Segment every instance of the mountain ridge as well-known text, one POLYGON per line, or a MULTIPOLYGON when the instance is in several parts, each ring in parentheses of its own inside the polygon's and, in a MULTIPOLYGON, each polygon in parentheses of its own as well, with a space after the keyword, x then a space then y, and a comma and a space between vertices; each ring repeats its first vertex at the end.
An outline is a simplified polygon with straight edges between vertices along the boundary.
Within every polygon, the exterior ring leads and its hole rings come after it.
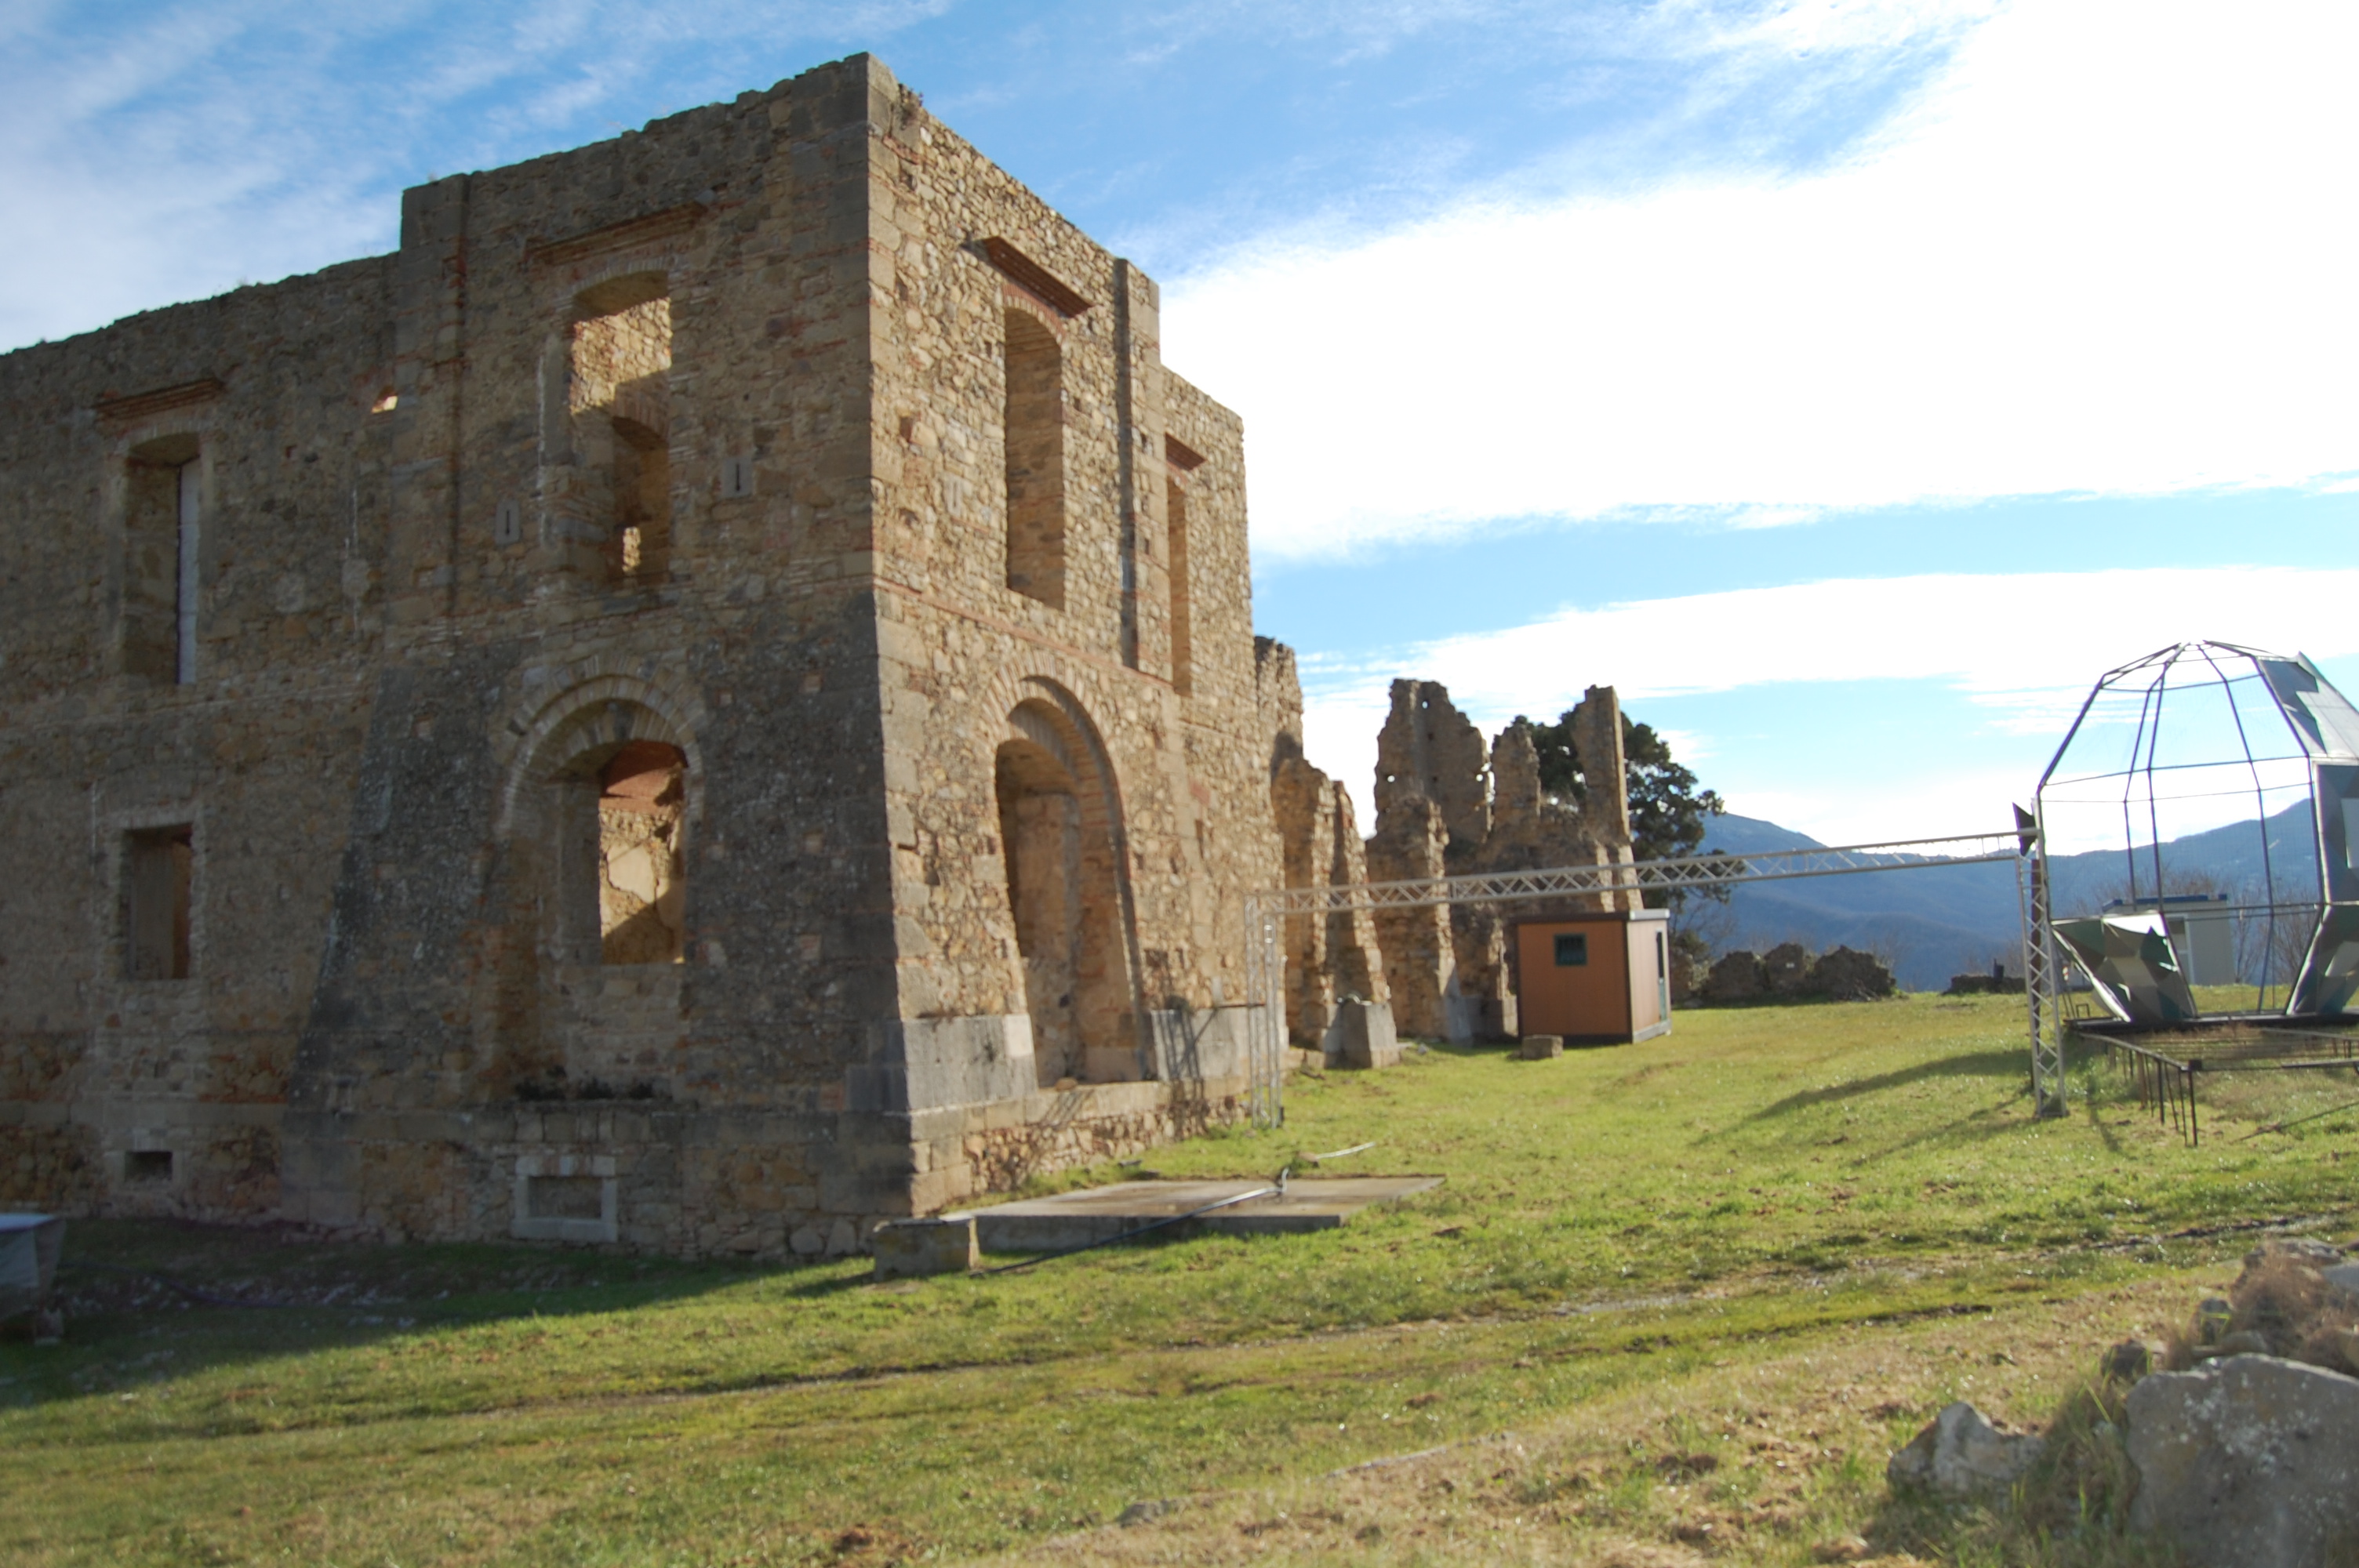
MULTIPOLYGON (((2015 867, 2005 862, 1934 863, 1873 871, 1736 885, 1724 905, 1690 898, 1680 922, 1704 936, 1716 953, 1741 946, 1759 951, 1791 939, 1819 952, 1840 944, 1875 953, 1890 965, 1903 988, 1917 990, 1941 989, 1954 974, 1986 971, 1995 957, 2014 972, 2020 968, 2020 915, 2015 867)), ((2244 892, 2258 883, 2266 863, 2284 899, 2315 897, 2317 865, 2310 804, 2304 801, 2262 822, 2250 820, 2167 841, 2161 847, 2162 870, 2173 891, 2244 892)), ((2093 913, 2128 890, 2130 867, 2124 850, 2094 850, 2054 857, 2049 863, 2052 903, 2060 914, 2093 913)), ((1828 847, 1810 837, 1766 820, 1730 814, 1709 819, 1703 849, 1741 853, 1828 847)), ((2141 892, 2152 883, 2151 862, 2142 860, 2137 873, 2141 892)))

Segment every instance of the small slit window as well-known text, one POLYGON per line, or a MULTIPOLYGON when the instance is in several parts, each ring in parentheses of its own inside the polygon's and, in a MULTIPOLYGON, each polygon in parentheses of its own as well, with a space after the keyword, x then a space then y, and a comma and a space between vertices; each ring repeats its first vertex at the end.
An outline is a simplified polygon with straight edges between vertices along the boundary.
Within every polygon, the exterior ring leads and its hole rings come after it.
POLYGON ((1558 933, 1553 937, 1554 965, 1560 968, 1585 967, 1589 961, 1587 935, 1583 933, 1558 933))
POLYGON ((125 1176, 126 1181, 135 1184, 168 1184, 173 1174, 174 1156, 169 1151, 143 1150, 127 1152, 125 1157, 125 1176))

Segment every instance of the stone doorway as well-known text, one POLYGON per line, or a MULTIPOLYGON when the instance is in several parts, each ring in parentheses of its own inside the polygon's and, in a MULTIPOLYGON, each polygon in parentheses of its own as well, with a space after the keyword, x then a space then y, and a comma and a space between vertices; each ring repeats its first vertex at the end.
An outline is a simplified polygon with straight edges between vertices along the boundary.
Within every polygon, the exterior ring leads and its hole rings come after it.
POLYGON ((1011 717, 1012 736, 1000 745, 995 757, 995 780, 1010 906, 1039 1083, 1122 1081, 1148 1076, 1139 1041, 1128 951, 1130 934, 1118 837, 1119 824, 1100 760, 1067 716, 1044 700, 1023 703, 1011 717))

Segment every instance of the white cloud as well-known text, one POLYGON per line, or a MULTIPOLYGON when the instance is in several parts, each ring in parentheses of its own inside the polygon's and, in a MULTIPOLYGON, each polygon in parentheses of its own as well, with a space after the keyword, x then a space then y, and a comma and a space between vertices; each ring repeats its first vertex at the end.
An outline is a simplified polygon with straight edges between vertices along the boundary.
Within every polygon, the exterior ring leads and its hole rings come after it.
MULTIPOLYGON (((1356 667, 1306 660, 1306 748, 1312 760, 1348 784, 1372 826, 1367 793, 1393 676, 1440 680, 1456 704, 1490 734, 1516 713, 1552 717, 1582 695, 1562 674, 1615 687, 1624 703, 1774 685, 1880 680, 1931 683, 1963 693, 1990 715, 1987 746, 2019 753, 2024 738, 2060 737, 2099 674, 2166 645, 2197 637, 2333 660, 2359 654, 2359 568, 2227 568, 1842 579, 1644 600, 1564 611, 1529 624, 1403 647, 1356 667)), ((1850 831, 1853 841, 1911 830, 1948 831, 1934 806, 1979 797, 1982 821, 2028 790, 2028 778, 1974 761, 1975 741, 1962 736, 1956 755, 1923 759, 1905 796, 1894 799, 1888 780, 1850 784, 1832 768, 1785 784, 1782 798, 1818 803, 1786 824, 1818 834, 1850 831)), ((1825 725, 1830 754, 1875 741, 1874 713, 1830 708, 1825 725)), ((1735 802, 1746 815, 1769 815, 1763 791, 1735 802)), ((1697 740, 1731 754, 1755 749, 1705 735, 1697 740)))
POLYGON ((1830 508, 2000 495, 2306 483, 2359 470, 2359 395, 2343 368, 2359 357, 2359 303, 2348 287, 2355 233, 2343 195, 2359 177, 2359 102, 2344 77, 2359 44, 2359 9, 2329 0, 2218 8, 2184 0, 2074 0, 2008 8, 1968 35, 1922 98, 1853 160, 1803 178, 1740 178, 1535 204, 1498 192, 1370 242, 1274 245, 1172 285, 1164 312, 1166 356, 1245 415, 1258 546, 1299 558, 1540 516, 1579 517, 1658 507, 1722 507, 1759 521, 1830 508))
POLYGON ((0 346, 89 330, 122 315, 390 248, 397 233, 398 189, 436 174, 489 166, 624 129, 614 114, 636 118, 766 82, 762 70, 820 41, 873 41, 946 10, 952 0, 717 0, 649 5, 614 0, 543 0, 527 7, 467 7, 441 0, 387 0, 365 8, 306 7, 291 0, 185 1, 122 28, 85 6, 0 11, 0 133, 12 155, 0 163, 0 202, 16 243, 0 254, 0 346))

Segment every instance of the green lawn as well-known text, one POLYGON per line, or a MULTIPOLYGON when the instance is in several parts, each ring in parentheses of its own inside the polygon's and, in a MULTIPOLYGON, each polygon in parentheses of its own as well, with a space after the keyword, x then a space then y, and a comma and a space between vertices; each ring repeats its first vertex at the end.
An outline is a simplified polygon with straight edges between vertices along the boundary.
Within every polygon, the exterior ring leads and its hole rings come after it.
MULTIPOLYGON (((1876 1507, 1883 1443, 1963 1385, 1926 1334, 2186 1291, 2260 1222, 2297 1223, 2341 1238, 2358 1209, 2346 1161, 2359 1110, 2246 1139, 2259 1124, 2359 1097, 2347 1075, 2207 1087, 2205 1142, 2193 1150, 2115 1094, 2109 1071, 2078 1068, 2069 1119, 2029 1119, 2018 999, 1933 999, 1685 1013, 1669 1038, 1528 1064, 1498 1050, 1433 1050, 1388 1073, 1295 1078, 1282 1131, 1212 1137, 1152 1155, 1163 1174, 1266 1176, 1294 1157, 1376 1140, 1339 1171, 1445 1174, 1445 1187, 1321 1236, 1143 1244, 1055 1260, 1020 1274, 870 1285, 860 1261, 781 1268, 684 1264, 521 1247, 323 1248, 136 1222, 76 1223, 68 1260, 166 1271, 217 1292, 307 1303, 273 1310, 196 1307, 118 1272, 69 1276, 92 1302, 60 1348, 0 1344, 0 1555, 14 1563, 542 1563, 878 1562, 1029 1552, 1148 1498, 1258 1495, 1364 1459, 1557 1423, 1632 1399, 1659 1414, 1753 1367, 1764 1378, 1824 1350, 1895 1357, 1858 1449, 1826 1458, 1821 1513, 1767 1531, 1748 1561, 1809 1560, 1810 1532, 1876 1507)), ((2055 1373, 1984 1368, 1974 1396, 2041 1416, 2055 1373)))

